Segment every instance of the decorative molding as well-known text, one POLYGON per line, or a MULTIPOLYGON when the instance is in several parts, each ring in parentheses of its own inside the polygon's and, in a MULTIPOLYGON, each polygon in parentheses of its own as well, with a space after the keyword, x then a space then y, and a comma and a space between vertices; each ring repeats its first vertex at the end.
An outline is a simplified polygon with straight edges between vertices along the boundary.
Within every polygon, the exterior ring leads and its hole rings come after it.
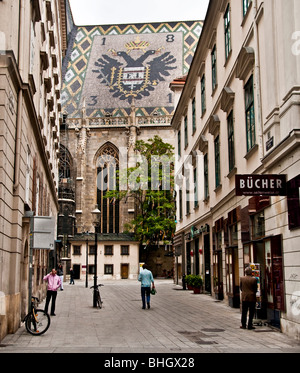
POLYGON ((219 115, 212 115, 210 118, 208 123, 209 133, 215 136, 218 134, 220 127, 220 120, 218 116, 219 115))
POLYGON ((216 43, 217 31, 215 28, 212 32, 212 34, 208 44, 208 48, 209 50, 213 49, 213 47, 215 44, 216 43))
POLYGON ((230 87, 224 87, 223 92, 222 90, 221 97, 220 106, 223 111, 227 113, 229 113, 233 106, 235 97, 235 93, 232 91, 230 87))
POLYGON ((204 155, 207 151, 208 147, 208 140, 203 136, 205 135, 201 135, 199 139, 199 149, 204 155))
POLYGON ((252 69, 253 69, 255 60, 255 53, 253 48, 249 47, 243 47, 238 57, 238 61, 236 69, 236 77, 241 80, 246 80, 247 76, 252 69))

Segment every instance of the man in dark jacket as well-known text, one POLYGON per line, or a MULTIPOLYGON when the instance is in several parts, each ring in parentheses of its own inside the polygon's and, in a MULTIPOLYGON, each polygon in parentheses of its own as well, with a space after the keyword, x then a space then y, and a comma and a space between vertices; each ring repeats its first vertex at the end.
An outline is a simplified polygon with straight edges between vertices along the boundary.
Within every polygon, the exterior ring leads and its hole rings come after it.
POLYGON ((241 328, 246 329, 247 315, 249 309, 248 329, 255 329, 252 324, 255 310, 256 301, 257 283, 257 279, 252 276, 252 269, 248 266, 245 271, 246 276, 240 278, 240 285, 242 305, 242 312, 241 321, 242 325, 241 328))

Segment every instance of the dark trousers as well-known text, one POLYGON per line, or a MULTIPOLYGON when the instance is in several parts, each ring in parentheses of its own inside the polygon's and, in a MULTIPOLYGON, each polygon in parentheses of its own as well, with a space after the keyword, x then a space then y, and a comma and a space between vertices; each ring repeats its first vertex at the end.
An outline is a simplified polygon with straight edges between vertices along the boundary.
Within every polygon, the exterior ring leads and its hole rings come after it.
POLYGON ((241 322, 243 327, 246 327, 247 319, 247 314, 249 310, 248 324, 248 328, 251 327, 252 327, 253 317, 254 317, 255 309, 256 302, 243 301, 242 304, 242 313, 241 322))
POLYGON ((146 306, 146 300, 148 305, 149 303, 150 305, 150 287, 141 287, 141 294, 143 306, 144 309, 146 306))
POLYGON ((57 291, 53 291, 49 290, 48 289, 47 294, 45 306, 45 312, 48 313, 48 307, 51 299, 52 297, 51 310, 51 314, 53 315, 55 312, 55 304, 57 295, 57 291))

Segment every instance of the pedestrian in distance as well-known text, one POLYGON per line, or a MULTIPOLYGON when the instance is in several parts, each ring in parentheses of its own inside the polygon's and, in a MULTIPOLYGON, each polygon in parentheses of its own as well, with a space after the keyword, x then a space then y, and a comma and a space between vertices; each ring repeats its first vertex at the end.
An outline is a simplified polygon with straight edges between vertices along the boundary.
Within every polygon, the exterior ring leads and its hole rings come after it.
POLYGON ((74 273, 73 268, 70 268, 70 284, 74 284, 73 285, 75 284, 74 279, 74 273))
POLYGON ((142 304, 142 308, 145 309, 146 307, 146 300, 148 309, 150 309, 150 298, 151 286, 152 284, 152 289, 155 289, 154 281, 152 273, 149 269, 148 271, 146 264, 144 264, 142 268, 143 268, 139 275, 138 279, 141 283, 141 290, 142 304))
POLYGON ((62 291, 64 290, 63 287, 63 268, 61 264, 58 266, 57 273, 57 274, 60 278, 61 282, 60 290, 62 291))
POLYGON ((42 279, 48 283, 47 290, 47 294, 45 306, 45 312, 48 313, 48 307, 51 299, 52 299, 51 306, 51 316, 55 316, 55 308, 57 293, 58 288, 61 286, 61 282, 60 278, 57 274, 55 269, 51 269, 53 270, 42 279))
POLYGON ((256 302, 257 284, 257 279, 252 276, 252 270, 250 266, 245 269, 245 276, 241 277, 240 281, 240 285, 242 305, 241 328, 246 329, 248 311, 249 311, 248 320, 248 330, 254 329, 253 324, 253 319, 255 311, 256 302))

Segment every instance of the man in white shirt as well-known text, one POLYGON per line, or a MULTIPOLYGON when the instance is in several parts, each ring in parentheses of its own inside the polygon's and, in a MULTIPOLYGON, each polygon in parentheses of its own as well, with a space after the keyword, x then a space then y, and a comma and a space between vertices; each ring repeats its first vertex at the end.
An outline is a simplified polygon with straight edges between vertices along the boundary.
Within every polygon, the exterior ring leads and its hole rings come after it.
POLYGON ((145 265, 144 263, 143 268, 143 269, 140 273, 138 279, 141 283, 141 290, 142 304, 143 304, 142 308, 145 309, 146 307, 146 301, 147 299, 147 304, 148 310, 150 307, 150 297, 151 285, 152 283, 152 288, 155 288, 153 276, 151 271, 147 269, 146 263, 145 265))

